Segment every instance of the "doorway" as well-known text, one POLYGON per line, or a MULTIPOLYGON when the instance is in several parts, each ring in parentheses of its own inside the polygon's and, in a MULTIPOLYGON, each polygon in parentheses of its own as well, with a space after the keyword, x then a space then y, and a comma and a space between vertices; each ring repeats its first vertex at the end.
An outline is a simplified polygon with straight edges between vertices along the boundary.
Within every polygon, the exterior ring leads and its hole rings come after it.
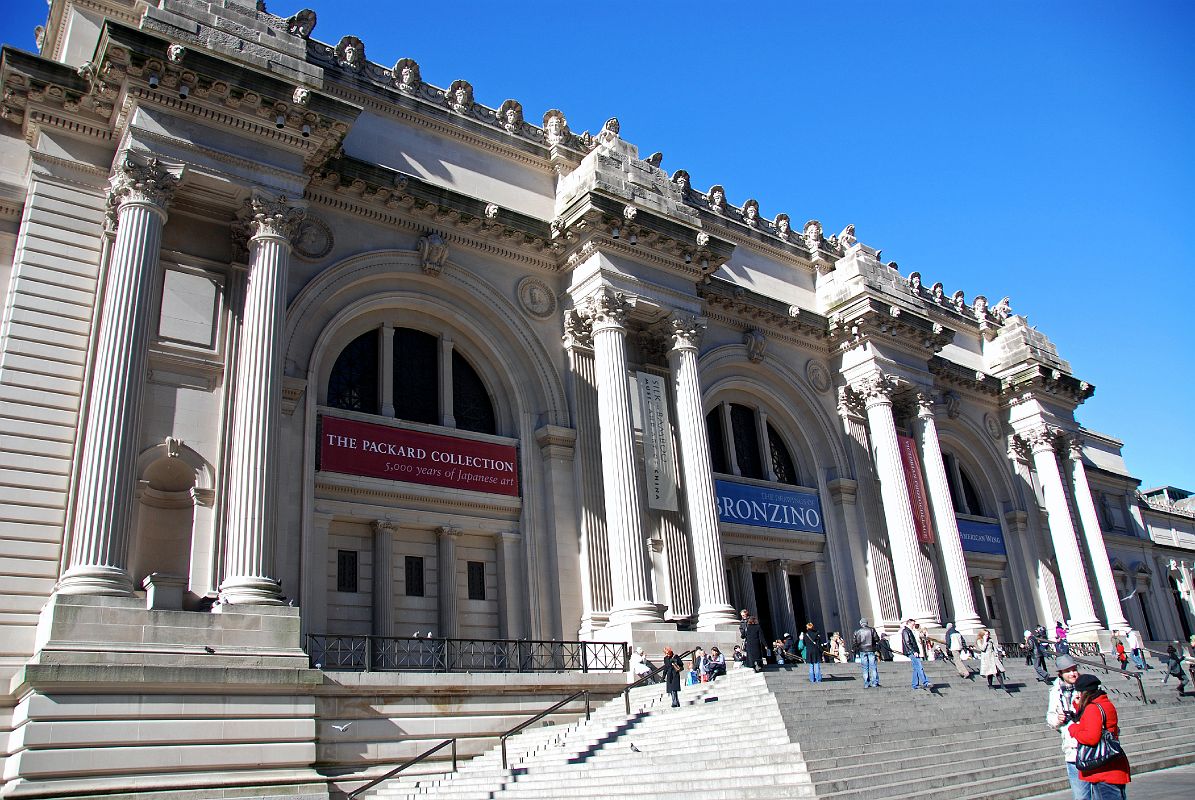
POLYGON ((769 642, 774 641, 776 637, 769 590, 767 584, 767 573, 752 572, 752 581, 757 613, 761 631, 769 642))
POLYGON ((804 586, 802 576, 791 573, 788 577, 793 616, 797 630, 792 633, 796 636, 805 629, 805 624, 813 620, 808 614, 805 603, 804 586))

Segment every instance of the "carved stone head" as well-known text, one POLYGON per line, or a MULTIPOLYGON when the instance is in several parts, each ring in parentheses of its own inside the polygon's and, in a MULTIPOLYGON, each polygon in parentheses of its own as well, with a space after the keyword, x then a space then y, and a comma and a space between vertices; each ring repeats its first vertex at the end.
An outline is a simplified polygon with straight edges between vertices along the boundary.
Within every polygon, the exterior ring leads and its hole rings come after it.
POLYGON ((419 66, 412 58, 401 58, 395 65, 392 71, 392 79, 399 89, 405 91, 414 91, 421 83, 421 78, 419 66))
POLYGON ((473 98, 473 89, 470 83, 464 80, 455 80, 450 86, 446 95, 448 103, 454 111, 464 114, 469 112, 472 108, 474 103, 473 98))
POLYGON ((958 290, 952 295, 951 300, 956 309, 961 313, 963 309, 966 305, 964 291, 962 290, 958 290))
POLYGON ((781 238, 785 240, 789 238, 791 231, 791 225, 789 215, 780 212, 776 217, 774 222, 777 234, 781 238))
POLYGON ((914 272, 910 274, 908 281, 910 289, 916 295, 921 294, 922 284, 921 276, 919 272, 914 272))
POLYGON ((498 122, 508 133, 516 133, 521 130, 523 123, 523 110, 520 103, 512 99, 507 99, 500 107, 497 113, 498 122))
POLYGON ((678 170, 672 175, 672 180, 677 186, 681 192, 682 196, 687 195, 690 187, 690 177, 686 170, 678 170))
POLYGON ((822 240, 823 236, 823 229, 819 220, 811 219, 805 223, 802 234, 808 249, 813 252, 817 251, 822 240))
POLYGON ((974 298, 972 305, 972 309, 975 316, 981 320, 986 318, 988 309, 988 302, 985 296, 979 295, 974 298))
POLYGON ((543 126, 545 142, 550 146, 558 145, 564 141, 568 133, 567 121, 562 112, 556 109, 551 109, 544 114, 543 121, 543 126))
POLYGON ((745 223, 752 227, 758 227, 759 221, 759 203, 754 199, 748 199, 743 206, 743 218, 745 223))
POLYGON ((317 19, 316 12, 310 9, 303 9, 298 12, 286 20, 287 30, 291 35, 299 36, 305 39, 309 38, 315 27, 317 19))
POLYGON ((944 300, 944 288, 942 282, 937 282, 931 286, 931 294, 935 302, 940 303, 944 300))
POLYGON ((710 208, 719 213, 724 213, 726 209, 725 191, 721 185, 713 185, 708 192, 708 199, 710 208))
POLYGON ((342 66, 358 70, 365 61, 365 48, 363 42, 356 36, 344 36, 338 43, 335 50, 337 62, 342 66))
POLYGON ((603 144, 611 142, 619 138, 620 128, 620 124, 617 118, 612 117, 604 124, 602 129, 599 133, 597 139, 598 144, 603 144))

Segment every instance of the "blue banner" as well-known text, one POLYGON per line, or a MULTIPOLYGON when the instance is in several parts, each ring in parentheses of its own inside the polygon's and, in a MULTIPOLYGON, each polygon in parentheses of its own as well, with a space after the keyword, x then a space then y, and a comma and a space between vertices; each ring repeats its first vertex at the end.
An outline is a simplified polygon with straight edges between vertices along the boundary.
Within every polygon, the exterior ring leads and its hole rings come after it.
POLYGON ((816 494, 750 485, 715 479, 718 515, 721 522, 780 529, 820 533, 824 533, 820 501, 816 494))
POLYGON ((973 521, 959 518, 957 522, 960 534, 962 547, 964 551, 1002 555, 1006 554, 1001 528, 999 524, 973 521))

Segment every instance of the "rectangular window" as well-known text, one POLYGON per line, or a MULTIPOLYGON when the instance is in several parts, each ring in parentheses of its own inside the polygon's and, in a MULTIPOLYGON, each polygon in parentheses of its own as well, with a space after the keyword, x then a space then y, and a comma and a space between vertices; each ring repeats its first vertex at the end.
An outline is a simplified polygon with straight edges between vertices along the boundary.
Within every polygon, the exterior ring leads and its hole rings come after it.
POLYGON ((337 573, 336 580, 338 592, 354 593, 358 592, 358 555, 357 551, 338 550, 337 557, 337 573))
POLYGON ((468 580, 468 598, 471 600, 485 600, 485 575, 483 562, 467 562, 468 580))
POLYGON ((424 558, 415 556, 405 556, 405 578, 406 596, 424 597, 424 558))

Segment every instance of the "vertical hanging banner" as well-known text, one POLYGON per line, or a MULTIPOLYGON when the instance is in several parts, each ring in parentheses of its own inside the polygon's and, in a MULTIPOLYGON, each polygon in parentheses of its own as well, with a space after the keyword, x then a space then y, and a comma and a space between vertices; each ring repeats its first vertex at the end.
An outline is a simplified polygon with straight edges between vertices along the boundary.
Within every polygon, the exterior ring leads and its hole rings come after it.
POLYGON ((919 542, 930 544, 934 543, 934 533, 915 440, 911 437, 898 434, 898 443, 912 510, 917 538, 919 542))
POLYGON ((677 511, 677 483, 675 475, 671 428, 667 400, 667 390, 663 377, 642 372, 636 372, 641 402, 644 458, 648 504, 651 509, 677 511))

